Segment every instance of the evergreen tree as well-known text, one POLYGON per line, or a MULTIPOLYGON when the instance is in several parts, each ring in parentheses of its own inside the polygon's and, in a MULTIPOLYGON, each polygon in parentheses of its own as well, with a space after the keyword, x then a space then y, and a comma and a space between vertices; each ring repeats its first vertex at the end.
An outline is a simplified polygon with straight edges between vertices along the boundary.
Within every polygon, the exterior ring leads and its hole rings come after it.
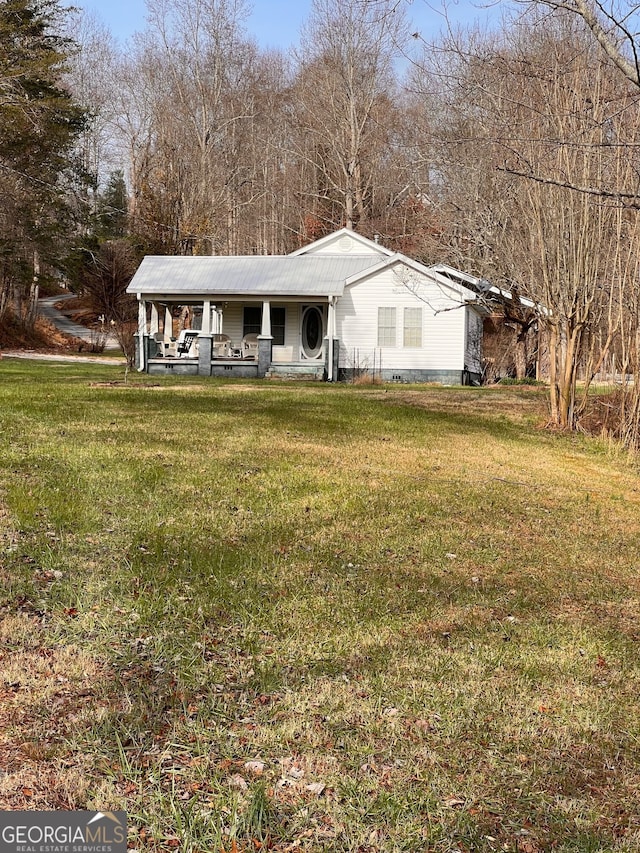
POLYGON ((117 170, 111 172, 107 186, 99 198, 98 211, 97 233, 99 237, 107 239, 115 239, 125 237, 128 230, 128 209, 129 199, 123 171, 117 170))
POLYGON ((57 265, 63 238, 74 226, 70 192, 79 177, 73 165, 73 144, 83 125, 84 115, 60 82, 72 44, 60 34, 63 12, 57 0, 0 0, 0 315, 11 306, 23 322, 28 323, 35 317, 34 305, 39 277, 57 265))

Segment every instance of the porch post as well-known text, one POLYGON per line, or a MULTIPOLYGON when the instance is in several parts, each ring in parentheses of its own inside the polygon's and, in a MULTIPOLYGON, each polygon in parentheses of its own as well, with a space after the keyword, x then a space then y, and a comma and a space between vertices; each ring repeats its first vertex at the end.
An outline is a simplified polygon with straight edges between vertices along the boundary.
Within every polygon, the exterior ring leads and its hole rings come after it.
POLYGON ((212 335, 198 335, 198 375, 211 376, 212 366, 212 335))
POLYGON ((150 335, 158 334, 159 328, 159 318, 158 307, 156 303, 151 303, 150 330, 150 335))
POLYGON ((146 303, 140 298, 138 313, 138 371, 142 373, 145 369, 146 363, 147 338, 146 321, 146 303))
POLYGON ((211 303, 208 299, 203 302, 202 322, 202 326, 201 330, 202 334, 208 335, 211 334, 211 303))
POLYGON ((263 301, 262 319, 261 328, 261 337, 271 337, 270 301, 263 301))
POLYGON ((325 352, 325 362, 326 380, 329 382, 337 381, 338 375, 339 349, 339 342, 336 338, 336 320, 335 297, 330 295, 328 306, 326 351, 325 352))
POLYGON ((270 368, 272 359, 272 341, 270 311, 270 301, 264 301, 263 304, 261 328, 261 332, 258 336, 258 376, 263 378, 270 368))
POLYGON ((163 330, 164 341, 168 344, 173 336, 173 319, 171 310, 169 306, 165 306, 164 331, 163 330))
POLYGON ((210 300, 203 301, 202 324, 201 332, 198 337, 198 375, 211 376, 212 346, 211 321, 211 304, 210 300))

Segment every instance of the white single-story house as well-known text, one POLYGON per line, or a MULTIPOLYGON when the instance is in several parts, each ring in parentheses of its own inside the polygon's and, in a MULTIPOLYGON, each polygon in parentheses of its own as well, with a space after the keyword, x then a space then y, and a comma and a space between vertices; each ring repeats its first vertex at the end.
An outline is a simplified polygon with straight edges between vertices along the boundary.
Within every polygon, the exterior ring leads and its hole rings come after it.
POLYGON ((177 373, 216 376, 264 377, 276 374, 313 376, 331 381, 367 373, 386 381, 432 381, 450 384, 463 384, 480 380, 483 317, 486 313, 481 296, 468 285, 478 281, 469 275, 453 276, 450 268, 427 267, 345 228, 285 256, 145 256, 127 290, 138 297, 139 309, 137 340, 138 369, 155 375, 177 373))

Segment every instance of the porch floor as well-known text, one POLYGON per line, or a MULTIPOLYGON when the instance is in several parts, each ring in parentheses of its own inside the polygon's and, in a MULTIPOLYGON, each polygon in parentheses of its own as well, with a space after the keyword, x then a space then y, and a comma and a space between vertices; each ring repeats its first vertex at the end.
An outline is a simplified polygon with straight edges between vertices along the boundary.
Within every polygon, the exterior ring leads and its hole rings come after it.
MULTIPOLYGON (((258 378, 258 364, 257 360, 232 358, 211 360, 209 372, 202 373, 198 357, 166 357, 150 358, 147 365, 147 372, 152 375, 199 375, 222 376, 244 378, 258 378)), ((274 377, 320 380, 324 378, 324 366, 322 362, 301 361, 293 362, 272 362, 266 375, 268 379, 274 377)))

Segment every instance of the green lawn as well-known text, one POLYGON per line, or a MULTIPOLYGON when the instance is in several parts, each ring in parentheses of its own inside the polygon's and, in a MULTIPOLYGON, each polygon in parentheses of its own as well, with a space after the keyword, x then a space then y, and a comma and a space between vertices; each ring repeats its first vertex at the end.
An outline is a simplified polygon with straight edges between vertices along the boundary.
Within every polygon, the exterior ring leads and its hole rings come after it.
POLYGON ((461 389, 225 382, 128 376, 118 367, 0 361, 0 809, 127 809, 132 847, 142 850, 221 851, 515 851, 636 851, 640 849, 640 480, 632 462, 596 441, 546 432, 544 388, 461 389))

